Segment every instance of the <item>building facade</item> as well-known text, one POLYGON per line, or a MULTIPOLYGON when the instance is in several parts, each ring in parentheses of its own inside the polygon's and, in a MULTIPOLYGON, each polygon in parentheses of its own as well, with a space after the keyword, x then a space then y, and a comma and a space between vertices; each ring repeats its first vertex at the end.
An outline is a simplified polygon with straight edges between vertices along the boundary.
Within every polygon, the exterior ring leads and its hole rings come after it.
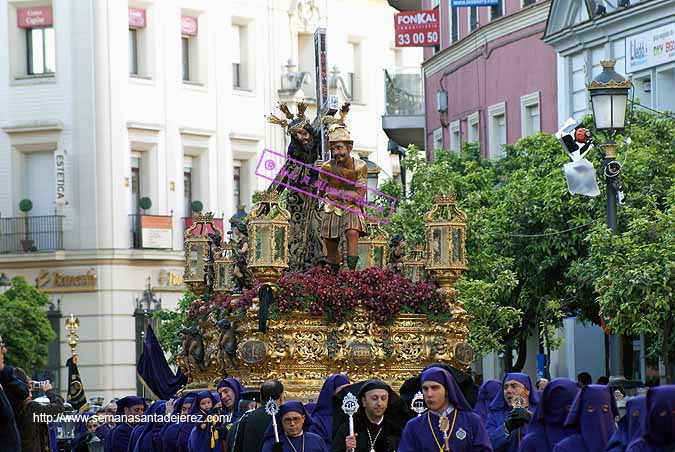
POLYGON ((425 8, 438 8, 440 12, 441 44, 437 49, 425 49, 423 68, 425 85, 426 123, 426 150, 449 149, 459 151, 461 142, 480 142, 484 157, 499 158, 504 144, 513 144, 520 138, 540 131, 553 132, 557 129, 557 110, 556 61, 555 52, 542 41, 550 1, 520 0, 499 0, 498 6, 480 7, 452 7, 452 0, 423 0, 425 8))
POLYGON ((557 81, 559 93, 558 102, 558 114, 561 125, 568 116, 578 119, 591 112, 590 101, 586 86, 602 69, 599 61, 606 59, 616 59, 615 70, 633 81, 634 89, 634 100, 640 104, 661 111, 675 111, 675 33, 675 2, 671 0, 631 0, 626 7, 617 7, 610 2, 592 1, 567 1, 553 0, 544 41, 556 50, 558 65, 557 81))
POLYGON ((391 23, 395 10, 384 1, 255 0, 251 1, 189 0, 119 1, 17 0, 0 2, 0 208, 0 270, 11 276, 22 275, 50 294, 55 325, 60 325, 58 356, 52 359, 62 392, 66 386, 64 366, 69 350, 62 318, 72 313, 80 319, 79 365, 87 393, 108 398, 136 391, 135 365, 144 327, 153 309, 175 307, 183 289, 182 237, 192 211, 200 205, 226 221, 241 206, 250 211, 252 194, 267 187, 269 182, 254 175, 257 159, 264 148, 284 150, 288 139, 279 128, 264 122, 279 100, 291 102, 314 98, 313 32, 318 26, 327 28, 331 94, 353 101, 348 121, 357 151, 382 167, 380 178, 396 177, 399 169, 387 150, 388 139, 380 127, 385 101, 385 69, 421 63, 420 49, 395 49, 391 23), (143 296, 150 288, 156 298, 143 296))

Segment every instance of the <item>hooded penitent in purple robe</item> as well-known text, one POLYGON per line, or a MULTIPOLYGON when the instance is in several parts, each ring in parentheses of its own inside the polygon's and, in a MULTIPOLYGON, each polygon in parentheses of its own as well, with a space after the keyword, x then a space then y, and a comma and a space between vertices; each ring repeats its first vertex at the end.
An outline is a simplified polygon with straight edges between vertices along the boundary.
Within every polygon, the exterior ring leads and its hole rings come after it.
MULTIPOLYGON (((512 431, 510 435, 506 435, 504 427, 504 423, 512 409, 508 405, 504 395, 504 391, 500 391, 489 405, 489 409, 486 426, 493 450, 496 452, 516 452, 519 448, 522 440, 528 432, 529 425, 525 425, 512 431)), ((516 381, 522 384, 526 389, 530 391, 528 411, 534 412, 538 403, 538 400, 529 376, 522 373, 507 373, 502 381, 502 388, 507 381, 516 381)))
POLYGON ((201 452, 204 450, 211 450, 210 446, 212 434, 211 425, 205 425, 206 419, 213 409, 207 413, 200 408, 200 402, 205 399, 210 399, 213 406, 218 402, 210 391, 201 391, 197 393, 196 398, 187 416, 200 416, 204 422, 193 422, 187 421, 182 424, 179 430, 178 439, 178 450, 182 452, 201 452), (191 435, 195 430, 199 431, 195 436, 191 435), (200 428, 203 424, 205 428, 200 428))
POLYGON ((333 426, 333 402, 336 389, 351 382, 346 375, 340 374, 332 374, 325 381, 320 392, 314 409, 312 413, 312 417, 313 423, 308 431, 321 437, 329 450, 332 446, 333 426))
POLYGON ((529 427, 529 432, 524 438, 521 444, 520 452, 551 452, 556 444, 566 437, 573 434, 577 431, 571 427, 565 427, 564 423, 578 391, 577 383, 565 378, 556 378, 549 382, 543 391, 529 427))
MULTIPOLYGON (((121 422, 114 427, 108 434, 105 441, 105 452, 128 452, 133 426, 127 422, 121 422)), ((124 408, 131 407, 138 405, 143 405, 145 408, 145 402, 142 398, 134 396, 127 396, 117 401, 117 415, 124 415, 124 408)))
POLYGON ((495 397, 501 390, 501 383, 496 380, 488 380, 481 385, 479 389, 476 403, 474 410, 485 422, 489 411, 489 405, 495 397))
POLYGON ((587 385, 580 390, 575 399, 570 412, 565 422, 566 426, 574 427, 578 432, 559 442, 554 448, 554 452, 604 452, 610 437, 614 434, 616 427, 614 419, 618 412, 614 398, 610 388, 605 385, 587 385))
POLYGON ((643 427, 644 431, 643 436, 631 442, 625 452, 672 452, 675 448, 675 385, 665 385, 667 386, 654 387, 649 390, 646 397, 646 405, 645 414, 643 417, 643 427))
MULTIPOLYGON (((164 426, 160 432, 163 452, 178 452, 178 435, 183 422, 176 422, 164 426)), ((174 415, 180 416, 182 412, 182 408, 185 403, 194 404, 196 393, 192 392, 184 394, 179 398, 174 407, 174 415)))
POLYGON ((448 445, 450 450, 454 452, 470 451, 475 452, 488 452, 492 450, 483 422, 479 415, 475 413, 463 395, 452 375, 444 369, 433 367, 423 371, 420 382, 433 381, 445 386, 447 399, 450 405, 443 413, 433 413, 428 411, 421 416, 415 417, 408 422, 403 430, 397 452, 438 452, 444 444, 444 435, 439 426, 441 414, 445 414, 451 423, 448 434, 448 445))
MULTIPOLYGON (((276 417, 279 439, 282 445, 283 452, 299 452, 304 450, 306 452, 328 452, 329 450, 322 438, 315 434, 308 431, 313 424, 313 418, 306 411, 302 403, 292 400, 286 402, 279 407, 279 411, 276 417), (291 438, 285 435, 282 425, 282 416, 291 412, 295 412, 305 417, 302 435, 291 438)), ((264 435, 264 440, 262 452, 271 452, 276 439, 273 428, 273 424, 270 424, 264 435)))
MULTIPOLYGON (((128 447, 128 452, 134 452, 138 443, 140 438, 146 430, 148 426, 149 422, 145 422, 139 423, 133 428, 128 447)), ((165 401, 157 401, 151 405, 144 414, 150 416, 157 412, 159 408, 165 404, 165 401)))
MULTIPOLYGON (((161 438, 160 433, 164 423, 159 421, 149 420, 145 425, 145 427, 139 437, 132 452, 153 452, 161 450, 161 438)), ((161 400, 155 402, 148 411, 150 412, 151 409, 156 406, 156 409, 152 412, 158 416, 165 416, 166 401, 161 400)))
POLYGON ((220 393, 221 389, 226 387, 231 389, 234 393, 234 404, 231 412, 226 410, 224 406, 223 406, 221 414, 222 414, 229 418, 228 424, 234 423, 238 419, 240 418, 243 413, 239 413, 239 402, 241 399, 241 394, 245 389, 241 383, 237 379, 232 377, 228 377, 220 381, 217 386, 217 393, 220 393))
POLYGON ((617 425, 617 431, 610 439, 607 446, 606 452, 624 452, 629 444, 634 440, 642 436, 643 432, 643 425, 642 418, 645 412, 646 398, 643 394, 643 396, 634 397, 627 401, 625 415, 619 421, 617 425))

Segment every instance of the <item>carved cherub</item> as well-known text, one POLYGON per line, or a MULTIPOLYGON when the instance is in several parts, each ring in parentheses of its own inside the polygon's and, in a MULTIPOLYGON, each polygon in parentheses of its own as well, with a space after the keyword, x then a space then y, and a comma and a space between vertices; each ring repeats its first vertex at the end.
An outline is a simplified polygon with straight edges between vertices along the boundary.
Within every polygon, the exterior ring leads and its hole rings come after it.
POLYGON ((181 341, 182 353, 188 376, 189 378, 195 370, 205 371, 204 356, 204 348, 202 335, 197 326, 192 326, 192 327, 179 330, 178 334, 181 341))
POLYGON ((236 364, 235 363, 237 346, 236 331, 234 326, 231 321, 227 319, 224 319, 217 322, 216 325, 218 329, 217 350, 217 361, 220 367, 219 371, 224 374, 227 369, 235 368, 236 364))

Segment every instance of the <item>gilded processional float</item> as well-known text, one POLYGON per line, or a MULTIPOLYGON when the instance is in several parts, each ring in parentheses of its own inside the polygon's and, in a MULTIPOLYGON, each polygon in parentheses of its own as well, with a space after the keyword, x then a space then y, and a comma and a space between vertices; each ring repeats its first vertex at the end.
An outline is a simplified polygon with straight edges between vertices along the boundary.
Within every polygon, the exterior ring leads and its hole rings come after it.
MULTIPOLYGON (((233 376, 249 387, 257 387, 264 379, 275 378, 283 381, 293 397, 308 400, 317 395, 328 374, 347 373, 353 381, 378 378, 396 388, 431 363, 444 362, 466 371, 473 359, 473 350, 467 342, 467 313, 454 299, 453 284, 466 269, 465 241, 466 215, 457 206, 453 196, 438 196, 434 205, 424 216, 426 245, 401 247, 401 236, 390 237, 377 221, 367 220, 367 230, 358 240, 359 266, 353 271, 343 267, 338 272, 321 260, 313 263, 306 251, 318 248, 307 242, 318 237, 311 230, 319 227, 316 220, 321 204, 317 197, 300 196, 288 185, 277 179, 260 198, 244 222, 235 225, 233 239, 225 240, 211 213, 194 214, 193 223, 184 236, 185 269, 184 282, 197 298, 188 312, 188 323, 180 330, 181 348, 177 361, 188 378, 188 387, 211 387, 224 376, 233 376)), ((321 141, 321 132, 304 117, 304 108, 300 104, 296 116, 281 106, 288 120, 278 120, 291 136, 288 165, 302 166, 302 153, 321 141), (299 143, 294 132, 300 129, 310 132, 299 143)), ((339 122, 343 125, 346 114, 343 108, 339 122)), ((305 160, 314 158, 309 151, 305 160)))

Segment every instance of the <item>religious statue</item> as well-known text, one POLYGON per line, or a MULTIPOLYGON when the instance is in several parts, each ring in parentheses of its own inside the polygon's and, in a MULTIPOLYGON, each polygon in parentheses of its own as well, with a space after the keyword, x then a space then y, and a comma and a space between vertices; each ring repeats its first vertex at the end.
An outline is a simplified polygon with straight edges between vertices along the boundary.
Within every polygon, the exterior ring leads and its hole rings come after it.
POLYGON ((187 372, 187 376, 191 377, 192 373, 196 371, 204 371, 206 368, 204 360, 205 356, 204 349, 203 338, 197 326, 193 326, 188 328, 182 328, 178 333, 181 343, 182 351, 182 355, 187 372))
POLYGON ((289 243, 289 271, 304 271, 320 262, 324 256, 322 245, 319 235, 320 215, 321 209, 319 200, 302 192, 317 193, 314 184, 319 172, 310 168, 320 157, 321 142, 320 131, 315 129, 305 115, 307 105, 300 101, 297 106, 297 114, 293 115, 286 104, 279 104, 278 108, 284 113, 286 119, 281 119, 272 114, 267 118, 270 123, 280 125, 290 137, 291 141, 288 147, 288 157, 310 166, 301 165, 289 159, 285 163, 277 178, 270 185, 267 191, 276 190, 281 195, 289 184, 294 189, 286 190, 286 209, 291 213, 289 243), (298 176, 292 179, 286 174, 293 174, 298 176))
POLYGON ((233 248, 234 265, 233 274, 238 291, 242 291, 250 289, 253 287, 253 276, 251 270, 247 267, 248 247, 248 233, 246 225, 239 221, 235 226, 234 237, 235 245, 233 248))
POLYGON ((388 268, 392 269, 395 273, 401 273, 402 267, 402 261, 405 254, 405 248, 406 242, 404 237, 400 234, 396 234, 391 237, 389 244, 389 257, 388 268))
POLYGON ((367 166, 363 160, 353 158, 350 154, 353 148, 353 142, 344 122, 349 109, 348 103, 341 108, 338 119, 327 115, 323 120, 325 124, 329 124, 328 139, 333 158, 322 165, 318 183, 323 197, 330 202, 324 203, 324 209, 321 227, 321 236, 326 246, 328 262, 335 271, 339 271, 341 260, 339 247, 341 233, 345 233, 347 244, 347 263, 350 270, 355 270, 358 262, 358 238, 367 234, 367 227, 363 212, 365 200, 367 181, 367 166))
POLYGON ((237 345, 236 331, 231 321, 226 318, 215 323, 218 329, 217 350, 217 361, 221 367, 220 371, 224 372, 235 367, 235 361, 237 345))

